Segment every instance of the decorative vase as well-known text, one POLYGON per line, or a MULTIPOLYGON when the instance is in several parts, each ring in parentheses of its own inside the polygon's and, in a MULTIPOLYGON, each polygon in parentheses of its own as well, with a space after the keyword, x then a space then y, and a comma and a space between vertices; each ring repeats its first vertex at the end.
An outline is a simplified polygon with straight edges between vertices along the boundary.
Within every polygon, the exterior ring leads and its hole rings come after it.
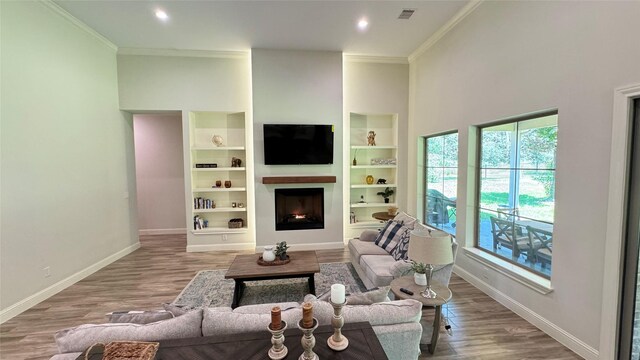
POLYGON ((225 188, 231 188, 232 184, 230 180, 226 180, 224 184, 225 188))
POLYGON ((356 166, 357 165, 357 161, 355 157, 354 156, 352 163, 353 166, 356 166))
POLYGON ((213 144, 218 147, 223 146, 224 144, 223 137, 219 135, 213 135, 212 139, 211 139, 213 144))
POLYGON ((416 284, 422 286, 426 286, 427 284, 426 274, 424 274, 414 273, 414 280, 416 284))
POLYGON ((371 175, 367 175, 366 178, 366 183, 370 185, 373 184, 374 181, 374 177, 371 175))
POLYGON ((222 182, 219 180, 217 180, 215 184, 216 187, 220 187, 222 186, 222 182))
POLYGON ((279 256, 281 261, 282 259, 283 261, 287 259, 287 254, 285 253, 283 253, 279 256))
POLYGON ((276 257, 274 252, 273 251, 273 246, 265 246, 264 249, 264 253, 263 251, 262 257, 264 261, 269 262, 274 261, 276 257))
POLYGON ((389 203, 390 199, 388 198, 384 198, 384 203, 389 203))

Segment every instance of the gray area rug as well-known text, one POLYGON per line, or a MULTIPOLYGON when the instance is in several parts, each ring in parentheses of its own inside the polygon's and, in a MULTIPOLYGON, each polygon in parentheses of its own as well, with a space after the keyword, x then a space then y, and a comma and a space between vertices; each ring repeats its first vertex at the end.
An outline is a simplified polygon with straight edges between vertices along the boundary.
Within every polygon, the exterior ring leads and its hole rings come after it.
MULTIPOLYGON (((227 270, 204 270, 199 272, 183 290, 173 302, 173 304, 187 309, 203 307, 231 306, 234 284, 233 279, 223 279, 227 270)), ((255 281, 247 281, 245 290, 239 305, 244 305, 292 301, 301 302, 305 295, 309 293, 307 278, 290 279, 255 281)), ((315 275, 316 294, 319 296, 329 291, 332 284, 340 283, 345 285, 347 293, 360 293, 367 290, 350 263, 322 263, 320 267, 321 272, 315 275)))

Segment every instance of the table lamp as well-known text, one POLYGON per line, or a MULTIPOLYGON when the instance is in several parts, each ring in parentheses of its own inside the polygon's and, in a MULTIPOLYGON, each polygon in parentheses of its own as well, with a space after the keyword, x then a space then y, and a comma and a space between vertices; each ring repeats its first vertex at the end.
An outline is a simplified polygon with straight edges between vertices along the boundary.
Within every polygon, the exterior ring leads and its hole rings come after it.
POLYGON ((442 231, 434 230, 430 232, 424 231, 411 231, 410 236, 408 255, 409 259, 419 263, 426 264, 427 287, 421 294, 423 297, 431 299, 435 298, 436 294, 431 288, 431 280, 433 269, 433 265, 445 265, 453 262, 453 257, 451 235, 442 231))

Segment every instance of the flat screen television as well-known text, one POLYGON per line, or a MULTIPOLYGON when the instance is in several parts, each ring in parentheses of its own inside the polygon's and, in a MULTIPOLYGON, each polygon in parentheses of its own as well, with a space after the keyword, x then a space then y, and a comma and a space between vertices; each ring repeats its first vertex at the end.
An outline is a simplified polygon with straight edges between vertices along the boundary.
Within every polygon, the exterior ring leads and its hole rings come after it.
POLYGON ((314 164, 333 164, 333 148, 334 138, 333 125, 303 125, 281 124, 264 124, 263 128, 264 132, 264 152, 266 165, 291 165, 314 164))

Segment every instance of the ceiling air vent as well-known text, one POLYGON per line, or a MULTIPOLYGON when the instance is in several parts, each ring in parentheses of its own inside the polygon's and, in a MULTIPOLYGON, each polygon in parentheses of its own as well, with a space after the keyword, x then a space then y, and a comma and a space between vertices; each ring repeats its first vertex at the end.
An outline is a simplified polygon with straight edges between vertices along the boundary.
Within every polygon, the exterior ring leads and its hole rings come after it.
POLYGON ((417 9, 403 9, 398 18, 399 19, 408 19, 413 15, 416 10, 417 9))

